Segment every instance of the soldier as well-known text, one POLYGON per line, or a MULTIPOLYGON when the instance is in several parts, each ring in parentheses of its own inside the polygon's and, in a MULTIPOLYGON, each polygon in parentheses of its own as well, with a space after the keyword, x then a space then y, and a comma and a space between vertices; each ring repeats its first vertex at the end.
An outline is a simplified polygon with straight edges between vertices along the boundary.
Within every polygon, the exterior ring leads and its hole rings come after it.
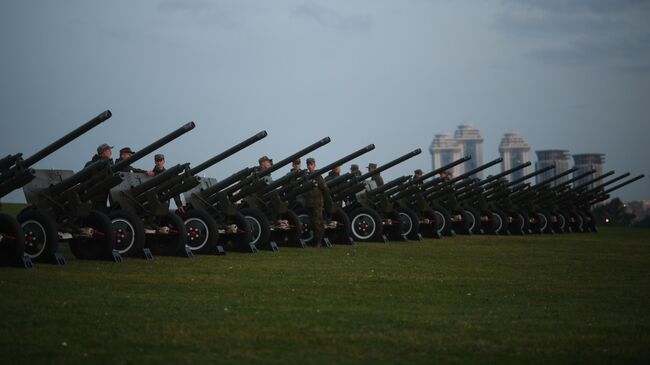
MULTIPOLYGON (((318 175, 311 179, 309 183, 314 186, 304 194, 305 200, 305 206, 311 219, 311 228, 314 234, 312 244, 315 247, 320 247, 324 232, 324 220, 323 216, 324 206, 324 199, 323 194, 329 194, 329 190, 322 176, 318 175)), ((308 173, 313 174, 316 169, 315 160, 314 158, 309 158, 306 160, 308 173)))
POLYGON ((353 176, 358 177, 359 177, 362 175, 357 164, 351 164, 350 168, 350 172, 353 176))
MULTIPOLYGON (((261 170, 265 170, 271 168, 273 164, 272 160, 267 156, 265 155, 258 159, 258 165, 259 163, 258 169, 261 170)), ((273 182, 272 178, 270 174, 265 176, 261 179, 267 184, 271 184, 269 183, 273 182)))
MULTIPOLYGON (((165 165, 165 156, 162 154, 155 154, 154 159, 155 165, 152 171, 152 175, 158 175, 166 170, 165 165)), ((185 208, 179 195, 173 197, 175 203, 179 212, 181 213, 185 213, 185 208)))
POLYGON ((413 178, 416 179, 422 177, 423 173, 424 172, 420 169, 416 169, 415 171, 414 169, 414 173, 413 178))
POLYGON ((439 174, 440 176, 440 178, 447 180, 447 181, 452 179, 453 177, 452 173, 448 171, 443 171, 439 174))
POLYGON ((335 178, 340 176, 341 168, 341 166, 336 166, 329 172, 327 178, 326 176, 325 181, 328 181, 335 178))
MULTIPOLYGON (((383 179, 380 175, 379 173, 374 175, 373 175, 371 179, 376 182, 377 187, 380 187, 384 185, 384 183, 383 179)), ((369 163, 368 167, 367 165, 368 172, 371 172, 377 169, 377 165, 374 163, 369 163)))
POLYGON ((84 167, 87 167, 92 164, 98 161, 103 160, 108 160, 111 165, 113 164, 112 155, 112 150, 113 146, 109 146, 108 144, 104 143, 100 144, 97 148, 97 154, 93 156, 91 160, 86 163, 84 167))
MULTIPOLYGON (((134 153, 131 149, 130 147, 125 147, 120 150, 120 156, 115 162, 116 164, 131 157, 134 153)), ((154 172, 152 171, 146 171, 142 169, 131 167, 133 166, 126 166, 119 171, 124 172, 146 173, 149 176, 154 176, 154 172)))
MULTIPOLYGON (((112 148, 114 147, 104 143, 97 146, 97 154, 93 156, 91 160, 86 163, 84 167, 87 167, 92 164, 96 162, 101 160, 106 161, 111 165, 113 165, 112 154, 112 148)), ((94 209, 99 211, 108 212, 107 201, 109 200, 109 196, 108 192, 98 194, 90 198, 94 209)))
POLYGON ((301 159, 297 159, 293 161, 292 164, 291 168, 290 173, 296 171, 301 171, 301 159))

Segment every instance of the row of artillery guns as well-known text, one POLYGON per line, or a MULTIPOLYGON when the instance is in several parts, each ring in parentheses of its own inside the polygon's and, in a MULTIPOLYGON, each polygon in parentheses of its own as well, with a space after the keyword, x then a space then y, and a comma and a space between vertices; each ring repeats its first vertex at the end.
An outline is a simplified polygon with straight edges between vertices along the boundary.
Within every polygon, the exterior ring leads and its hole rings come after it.
POLYGON ((28 204, 15 218, 4 214, 0 214, 0 260, 5 264, 31 267, 32 262, 65 264, 66 259, 59 251, 60 243, 68 243, 71 252, 77 259, 122 261, 123 257, 151 259, 156 255, 223 254, 227 251, 254 252, 261 250, 278 251, 281 246, 304 248, 311 245, 353 244, 360 241, 384 242, 440 238, 457 234, 511 234, 592 232, 596 230, 591 208, 594 204, 606 200, 611 192, 644 177, 639 176, 623 181, 630 173, 602 182, 614 171, 592 178, 594 171, 581 174, 553 187, 552 182, 574 173, 573 169, 533 185, 528 180, 553 168, 544 168, 515 180, 507 177, 529 166, 529 162, 484 179, 475 179, 476 174, 501 162, 494 160, 456 177, 449 177, 445 172, 470 160, 467 156, 418 177, 402 176, 376 187, 373 177, 421 153, 420 149, 413 150, 364 174, 349 173, 327 178, 323 190, 323 235, 314 232, 313 210, 306 206, 304 196, 322 175, 373 150, 375 145, 365 146, 310 173, 306 170, 293 171, 275 180, 270 177, 272 173, 330 143, 330 137, 323 138, 264 169, 257 167, 244 168, 221 180, 198 176, 203 172, 268 136, 266 131, 260 132, 194 166, 187 163, 174 165, 154 177, 131 171, 128 167, 195 128, 194 122, 187 123, 134 153, 130 158, 113 163, 109 160, 97 161, 79 171, 32 168, 40 161, 109 119, 113 115, 107 110, 26 159, 20 153, 0 158, 0 198, 22 188, 28 204), (182 195, 185 201, 184 211, 170 211, 169 200, 182 195), (585 178, 589 181, 580 185, 572 184, 585 178))

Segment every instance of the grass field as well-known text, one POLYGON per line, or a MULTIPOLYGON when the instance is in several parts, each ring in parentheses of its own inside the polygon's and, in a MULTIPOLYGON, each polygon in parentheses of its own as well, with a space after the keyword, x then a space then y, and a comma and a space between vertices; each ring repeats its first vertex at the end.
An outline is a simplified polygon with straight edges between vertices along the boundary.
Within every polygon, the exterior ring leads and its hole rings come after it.
POLYGON ((83 363, 134 364, 151 363, 262 363, 266 364, 351 363, 646 363, 650 357, 650 230, 607 229, 597 234, 513 237, 457 237, 437 241, 339 246, 329 249, 283 249, 278 253, 262 252, 255 255, 230 253, 224 257, 203 256, 192 259, 159 256, 152 263, 131 258, 122 264, 77 261, 70 254, 67 267, 39 265, 32 271, 0 267, 0 364, 83 363))

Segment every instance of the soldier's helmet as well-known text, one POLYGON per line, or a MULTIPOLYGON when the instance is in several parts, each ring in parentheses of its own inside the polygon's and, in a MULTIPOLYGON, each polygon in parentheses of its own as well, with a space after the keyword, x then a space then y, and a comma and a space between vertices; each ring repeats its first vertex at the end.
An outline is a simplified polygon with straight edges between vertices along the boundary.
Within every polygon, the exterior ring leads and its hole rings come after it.
POLYGON ((109 145, 105 143, 101 144, 97 147, 97 153, 100 154, 104 152, 106 150, 113 149, 114 147, 109 145))
POLYGON ((306 160, 306 164, 308 164, 315 163, 315 159, 310 157, 311 158, 307 158, 306 160))
POLYGON ((136 153, 129 147, 125 147, 121 149, 120 149, 119 153, 122 154, 127 153, 132 154, 136 153))

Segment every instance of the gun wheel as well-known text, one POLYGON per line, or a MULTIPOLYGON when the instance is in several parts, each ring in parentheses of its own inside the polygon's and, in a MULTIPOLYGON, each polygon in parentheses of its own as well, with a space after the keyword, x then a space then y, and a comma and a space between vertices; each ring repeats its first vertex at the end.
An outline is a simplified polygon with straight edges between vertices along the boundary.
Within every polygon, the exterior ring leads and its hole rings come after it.
POLYGON ((111 220, 112 232, 115 239, 115 249, 123 256, 131 256, 139 254, 142 250, 144 246, 146 238, 145 237, 144 227, 139 217, 129 211, 123 210, 117 210, 109 213, 109 217, 111 220))
POLYGON ((58 249, 59 237, 56 222, 50 217, 41 212, 30 209, 22 211, 17 218, 22 228, 25 239, 25 254, 33 260, 37 260, 46 256, 54 254, 58 249))
POLYGON ((216 223, 214 220, 208 213, 201 210, 191 210, 182 216, 186 232, 188 246, 193 252, 202 253, 216 253, 216 247, 218 244, 218 228, 216 223))

